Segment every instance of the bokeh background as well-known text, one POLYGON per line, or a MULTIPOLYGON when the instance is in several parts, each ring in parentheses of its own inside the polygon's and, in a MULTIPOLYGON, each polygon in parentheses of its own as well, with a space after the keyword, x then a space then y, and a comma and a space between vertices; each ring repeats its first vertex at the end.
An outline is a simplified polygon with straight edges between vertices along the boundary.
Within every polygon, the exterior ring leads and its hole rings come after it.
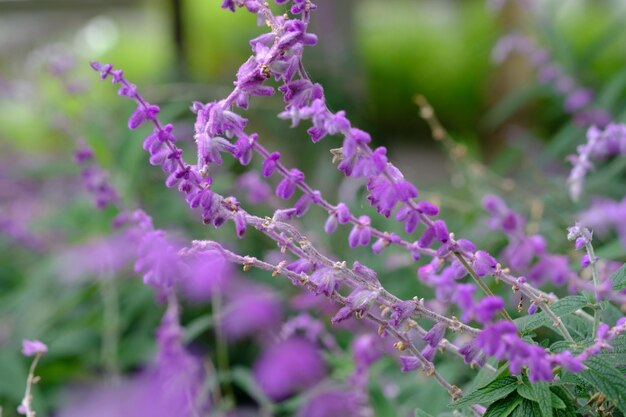
MULTIPOLYGON (((236 70, 250 55, 248 41, 262 32, 250 14, 223 11, 216 0, 126 1, 64 0, 0 0, 0 354, 0 404, 4 416, 12 416, 22 396, 28 363, 18 352, 21 338, 41 338, 51 347, 38 372, 44 380, 34 395, 39 415, 68 415, 76 390, 130 375, 145 367, 155 352, 154 332, 164 311, 154 301, 152 292, 132 273, 132 259, 120 259, 105 242, 114 210, 97 211, 81 188, 72 154, 78 140, 89 143, 127 207, 140 207, 153 216, 156 225, 183 239, 208 238, 234 244, 232 229, 215 231, 202 226, 173 192, 162 187, 162 173, 149 167, 140 145, 145 132, 127 132, 126 121, 134 106, 118 98, 109 85, 101 85, 87 63, 93 60, 115 63, 149 100, 162 106, 163 120, 175 120, 177 134, 188 154, 192 154, 193 116, 188 110, 193 100, 208 102, 228 95, 236 70)), ((482 244, 496 249, 503 241, 486 233, 479 200, 489 191, 509 197, 545 233, 553 247, 565 246, 561 230, 572 220, 566 216, 581 207, 569 201, 563 182, 570 166, 564 159, 584 140, 584 128, 574 125, 563 107, 563 97, 536 81, 532 67, 519 55, 498 66, 491 61, 492 49, 500 37, 513 31, 529 34, 548 50, 579 83, 593 89, 605 108, 623 121, 626 94, 626 3, 620 0, 532 1, 532 8, 513 0, 500 10, 478 0, 319 0, 310 30, 319 35, 319 45, 306 51, 305 64, 313 80, 323 83, 331 110, 345 109, 354 125, 371 132, 375 144, 387 146, 391 158, 421 190, 421 195, 439 202, 452 228, 482 244), (419 93, 429 100, 443 124, 465 151, 460 159, 435 142, 413 99, 419 93)), ((304 127, 291 129, 275 115, 281 111, 282 99, 276 98, 254 99, 247 117, 267 148, 280 150, 289 166, 298 166, 332 201, 347 200, 367 214, 369 207, 354 183, 342 181, 327 149, 340 146, 337 138, 329 138, 319 145, 310 144, 304 127)), ((394 360, 388 359, 376 371, 390 384, 371 388, 379 417, 405 411, 419 403, 428 411, 441 411, 448 399, 425 379, 396 379, 394 360)), ((195 351, 213 358, 218 342, 210 330, 216 307, 207 301, 185 304, 182 321, 195 351)), ((230 343, 231 364, 242 372, 235 396, 240 404, 252 406, 263 394, 251 387, 249 370, 265 344, 255 343, 230 343)), ((371 260, 392 291, 406 297, 429 292, 419 287, 405 259, 392 253, 386 260, 371 260)), ((300 224, 318 242, 344 260, 370 259, 369 249, 347 250, 345 229, 329 239, 321 230, 326 214, 315 210, 300 224)), ((282 322, 297 313, 290 300, 298 293, 259 273, 245 276, 280 293, 282 322)), ((229 160, 220 170, 215 188, 226 193, 241 193, 234 184, 243 169, 229 160)), ((267 254, 273 249, 262 237, 254 235, 237 245, 242 253, 267 254)), ((327 357, 331 376, 339 381, 349 373, 349 355, 327 357)), ((626 188, 622 180, 608 187, 601 175, 589 183, 609 196, 622 197, 626 188)), ((614 260, 624 255, 620 242, 611 242, 598 252, 614 260)), ((469 377, 456 362, 442 368, 462 385, 469 377)), ((338 345, 349 351, 350 331, 338 331, 338 345)), ((609 176, 623 168, 623 162, 609 166, 609 176)), ((272 215, 270 207, 258 206, 259 215, 272 215)), ((291 415, 294 406, 278 410, 276 415, 291 415)), ((376 219, 382 229, 395 227, 376 219)))

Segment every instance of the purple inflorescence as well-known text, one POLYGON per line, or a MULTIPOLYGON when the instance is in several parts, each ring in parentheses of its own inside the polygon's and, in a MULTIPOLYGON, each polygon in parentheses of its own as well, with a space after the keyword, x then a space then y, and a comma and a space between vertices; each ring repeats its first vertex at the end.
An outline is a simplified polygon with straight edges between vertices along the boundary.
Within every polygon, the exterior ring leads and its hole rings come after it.
MULTIPOLYGON (((315 45, 318 37, 308 32, 309 15, 316 6, 308 0, 296 0, 291 3, 290 14, 275 16, 265 2, 258 0, 224 0, 221 7, 233 11, 243 6, 271 29, 250 42, 253 55, 238 69, 232 92, 222 100, 191 105, 197 117, 193 132, 198 154, 195 165, 184 162, 171 126, 159 122, 159 107, 148 103, 117 69, 108 64, 91 64, 105 78, 120 86, 119 94, 134 100, 137 105, 127 124, 132 130, 147 123, 153 129, 143 142, 151 164, 161 167, 167 175, 166 186, 179 188, 190 208, 199 213, 204 223, 219 227, 230 219, 234 224, 237 237, 242 238, 251 227, 273 240, 283 252, 290 252, 298 259, 274 264, 231 252, 212 242, 197 242, 187 255, 209 249, 221 253, 227 260, 242 264, 245 270, 254 266, 288 278, 294 283, 342 304, 332 319, 333 324, 364 316, 379 325, 379 335, 395 337, 398 349, 406 352, 400 357, 402 372, 421 369, 430 374, 437 373, 432 362, 447 330, 468 332, 474 339, 462 347, 450 347, 468 363, 485 366, 485 354, 507 362, 514 375, 528 369, 530 381, 552 380, 557 365, 571 371, 581 371, 583 362, 625 329, 623 321, 611 329, 600 325, 594 345, 575 356, 570 351, 552 355, 543 348, 521 339, 512 321, 494 321, 497 314, 505 313, 504 299, 491 294, 483 280, 488 277, 499 278, 530 299, 529 315, 539 309, 549 312, 548 297, 528 284, 548 281, 558 284, 568 281, 571 271, 565 257, 548 254, 542 236, 526 236, 524 219, 496 197, 485 198, 485 207, 492 217, 491 226, 504 232, 511 239, 504 256, 514 270, 523 271, 529 279, 513 276, 490 254, 464 239, 455 239, 444 220, 435 218, 440 209, 429 201, 416 201, 418 190, 388 159, 386 147, 371 148, 371 135, 351 125, 344 111, 330 112, 321 85, 310 80, 301 62, 305 47, 315 45), (353 214, 346 203, 330 204, 319 192, 308 185, 301 170, 284 166, 278 153, 263 148, 260 135, 246 131, 248 122, 235 108, 247 109, 253 96, 272 96, 278 89, 286 107, 277 117, 291 121, 292 126, 309 121, 308 135, 314 144, 329 136, 341 135, 342 147, 332 150, 338 170, 348 177, 363 178, 369 203, 381 216, 397 220, 412 240, 376 229, 370 216, 353 214), (324 256, 290 221, 305 214, 315 204, 329 213, 323 230, 330 235, 342 224, 350 224, 349 247, 369 246, 376 255, 392 244, 404 248, 416 259, 425 254, 433 259, 418 269, 418 279, 434 289, 436 302, 457 308, 462 321, 437 313, 420 299, 401 300, 384 290, 375 271, 355 261, 352 268, 324 256), (273 217, 261 218, 246 212, 234 197, 224 197, 213 191, 212 171, 227 154, 247 166, 257 153, 262 159, 261 173, 263 177, 280 176, 273 194, 283 200, 298 197, 293 207, 275 208, 273 217), (461 281, 469 274, 487 291, 487 296, 478 299, 478 286, 461 281), (418 316, 435 322, 427 332, 413 320, 418 316), (406 334, 421 328, 419 350, 406 334), (276 88, 266 84, 272 79, 280 84, 276 88), (468 325, 473 321, 483 325, 482 329, 468 325)), ((277 401, 316 384, 325 376, 325 364, 312 340, 293 336, 269 347, 255 365, 255 378, 267 396, 277 401)), ((175 287, 180 251, 158 231, 148 230, 141 240, 137 270, 143 273, 145 282, 167 294, 175 287)), ((239 299, 223 314, 221 324, 231 339, 243 338, 259 328, 272 328, 281 317, 280 307, 255 293, 243 305, 239 299), (259 316, 259 327, 238 329, 228 314, 235 314, 236 306, 244 317, 259 316)), ((591 99, 588 93, 559 75, 557 88, 568 94, 565 106, 571 113, 587 107, 591 99)), ((266 187, 258 187, 260 176, 239 178, 243 188, 248 188, 249 200, 259 203, 273 198, 266 187)), ((355 362, 366 369, 377 356, 369 353, 372 337, 360 339, 354 347, 355 362)), ((550 75, 542 53, 532 54, 545 77, 550 75)), ((456 392, 438 373, 438 381, 451 392, 456 392)), ((363 373, 354 374, 356 387, 363 383, 363 373)))

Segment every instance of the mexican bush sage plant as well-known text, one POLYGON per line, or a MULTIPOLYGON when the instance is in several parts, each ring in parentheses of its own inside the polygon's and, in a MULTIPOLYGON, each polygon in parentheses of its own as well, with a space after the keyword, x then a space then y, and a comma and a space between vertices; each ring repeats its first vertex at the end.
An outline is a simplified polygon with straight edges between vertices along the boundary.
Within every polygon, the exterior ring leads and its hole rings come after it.
MULTIPOLYGON (((137 106, 127 122, 130 130, 146 125, 152 129, 143 142, 151 164, 164 170, 166 187, 175 188, 203 222, 218 228, 231 221, 237 238, 244 238, 250 229, 256 229, 279 247, 284 259, 273 263, 209 240, 195 241, 180 250, 168 244, 163 234, 148 227, 141 241, 136 271, 167 301, 177 288, 178 264, 200 255, 219 256, 248 270, 253 267, 287 279, 292 284, 329 299, 341 306, 331 320, 334 325, 353 319, 366 319, 378 326, 378 336, 393 340, 402 372, 423 371, 449 393, 454 408, 478 415, 508 415, 514 411, 523 415, 576 415, 580 407, 579 392, 603 395, 612 407, 626 413, 626 377, 604 356, 610 351, 623 352, 626 318, 602 315, 607 300, 618 300, 626 276, 622 267, 612 277, 600 276, 590 230, 574 224, 566 236, 575 242, 576 249, 586 249, 580 266, 591 270, 592 282, 580 279, 565 255, 549 254, 543 237, 525 235, 523 217, 513 211, 497 196, 485 196, 484 205, 491 218, 490 225, 505 234, 510 241, 502 256, 508 267, 470 241, 451 232, 435 204, 419 198, 418 188, 388 159, 386 147, 374 146, 375 140, 366 132, 352 125, 344 111, 332 112, 327 106, 323 87, 310 78, 301 59, 307 48, 317 44, 317 37, 307 30, 316 6, 311 0, 275 1, 289 12, 276 15, 268 3, 258 0, 224 0, 222 7, 233 12, 240 8, 254 14, 267 31, 250 41, 252 55, 236 72, 233 91, 224 99, 207 103, 194 102, 190 108, 197 115, 193 133, 198 152, 192 163, 185 161, 171 125, 159 120, 160 107, 148 102, 122 72, 109 64, 91 63, 93 69, 119 87, 118 94, 134 101, 137 106), (332 146, 333 161, 346 177, 365 179, 367 199, 381 217, 402 224, 401 235, 376 228, 372 219, 344 202, 331 202, 307 181, 304 171, 284 165, 279 152, 265 148, 261 134, 249 131, 243 112, 258 98, 272 96, 281 93, 285 109, 277 117, 290 121, 292 127, 307 122, 310 141, 321 144, 339 135, 342 144, 332 146), (314 244, 293 220, 304 216, 315 205, 329 214, 321 229, 331 235, 342 225, 349 226, 348 247, 368 246, 376 256, 392 245, 412 255, 420 282, 434 289, 435 299, 443 308, 433 309, 418 293, 413 299, 400 299, 385 288, 385 281, 363 261, 348 263, 314 244), (262 160, 262 177, 278 177, 275 196, 290 203, 275 210, 272 217, 257 217, 232 196, 222 196, 212 189, 214 170, 228 156, 247 167, 255 156, 262 160), (467 392, 449 382, 435 365, 435 358, 447 350, 488 375, 486 384, 467 392), (504 284, 528 303, 527 315, 513 320, 506 298, 492 293, 491 281, 504 284), (582 293, 560 298, 539 288, 546 283, 573 288, 582 293), (532 332, 541 327, 556 329, 562 340, 555 343, 532 332)), ((566 109, 573 113, 588 105, 588 91, 567 87, 566 109)), ((511 39, 499 49, 510 49, 520 43, 534 58, 542 73, 549 71, 546 58, 519 39, 511 39)), ((96 203, 99 207, 117 198, 108 188, 97 188, 96 203)), ((286 388, 269 383, 271 395, 281 399, 286 388)), ((178 324, 176 305, 172 300, 166 316, 178 324)), ((364 386, 365 371, 353 375, 355 385, 364 386)), ((317 380, 320 376, 307 373, 301 379, 317 380)), ((87 176, 87 188, 93 188, 94 176, 87 176)), ((581 190, 574 186, 574 198, 581 190)), ((594 139, 602 136, 594 130, 594 139)))

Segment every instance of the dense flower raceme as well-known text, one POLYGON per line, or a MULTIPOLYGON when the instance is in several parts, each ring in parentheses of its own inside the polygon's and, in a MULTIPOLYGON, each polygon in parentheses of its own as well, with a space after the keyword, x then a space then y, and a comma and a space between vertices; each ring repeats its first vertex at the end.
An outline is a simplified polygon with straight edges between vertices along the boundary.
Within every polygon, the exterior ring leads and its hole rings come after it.
POLYGON ((576 154, 568 157, 573 166, 569 176, 568 181, 570 196, 575 200, 579 199, 583 191, 584 181, 587 173, 594 168, 593 160, 600 162, 613 156, 626 155, 626 125, 614 123, 610 123, 603 129, 593 126, 587 130, 586 138, 586 142, 578 146, 576 154))
MULTIPOLYGON (((471 243, 462 244, 451 236, 442 220, 433 221, 428 217, 436 214, 436 208, 428 203, 416 203, 411 200, 417 196, 417 189, 404 180, 398 170, 388 162, 384 148, 372 150, 367 143, 371 140, 367 134, 351 127, 343 112, 331 113, 325 105, 321 86, 310 82, 299 66, 303 46, 314 44, 314 37, 306 33, 310 5, 299 11, 304 12, 302 20, 290 20, 284 17, 275 17, 263 3, 249 2, 225 2, 225 7, 243 6, 263 17, 273 31, 252 41, 254 54, 238 72, 235 91, 224 100, 206 104, 195 103, 193 107, 198 116, 195 128, 198 147, 198 166, 187 165, 182 159, 182 151, 176 147, 171 125, 164 126, 157 120, 158 107, 149 104, 137 94, 135 87, 124 79, 120 70, 113 70, 111 65, 92 64, 104 79, 110 76, 114 82, 121 85, 119 93, 136 101, 138 106, 128 123, 133 130, 143 122, 151 122, 155 129, 143 145, 151 154, 150 162, 161 166, 169 175, 166 185, 179 187, 191 207, 199 210, 205 222, 220 226, 228 219, 234 220, 238 237, 243 236, 248 225, 257 228, 287 249, 312 265, 322 260, 328 269, 336 264, 320 256, 300 234, 275 221, 271 222, 248 215, 232 197, 223 198, 210 191, 211 179, 208 175, 209 165, 221 163, 221 152, 230 153, 244 164, 250 162, 250 149, 258 149, 258 136, 244 134, 246 120, 231 110, 232 105, 247 107, 250 95, 269 95, 270 90, 261 84, 272 75, 285 84, 279 88, 288 106, 281 117, 290 118, 294 124, 310 118, 314 126, 308 131, 315 142, 327 135, 339 133, 344 134, 344 146, 337 154, 340 169, 347 175, 367 177, 368 181, 369 199, 381 214, 388 216, 400 204, 402 215, 397 216, 411 232, 418 221, 426 225, 423 234, 414 247, 416 252, 432 253, 429 247, 437 240, 442 246, 436 253, 441 259, 459 257, 459 263, 450 266, 459 271, 465 262, 476 276, 495 275, 536 299, 542 296, 523 281, 506 274, 488 253, 476 250, 471 243), (281 233, 292 233, 294 240, 282 239, 281 233), (227 139, 236 137, 235 144, 227 139), (294 246, 293 241, 299 242, 300 247, 294 246)), ((341 267, 343 282, 353 289, 334 321, 340 321, 353 315, 359 317, 368 314, 372 302, 388 304, 393 298, 379 286, 373 285, 367 274, 341 267)), ((291 198, 296 188, 302 188, 304 176, 300 171, 292 169, 282 173, 284 177, 276 190, 280 198, 291 198)), ((504 305, 495 296, 475 306, 470 302, 472 317, 488 322, 504 305)), ((354 224, 350 245, 368 244, 372 230, 368 218, 360 217, 354 224)), ((461 324, 429 312, 421 303, 415 303, 415 313, 444 322, 450 327, 466 328, 461 324)), ((278 167, 279 154, 267 154, 263 169, 264 175, 271 175, 278 167)), ((430 369, 431 352, 421 353, 413 352, 418 363, 430 369)), ((320 200, 319 194, 311 193, 300 203, 302 207, 320 200)), ((333 284, 320 289, 316 285, 314 290, 339 297, 331 291, 333 284)), ((337 210, 330 213, 340 223, 347 218, 337 210)), ((272 270, 281 273, 288 271, 276 265, 272 270)), ((387 330, 403 337, 391 325, 387 330)), ((545 299, 540 307, 549 312, 545 299)), ((296 283, 299 277, 286 274, 296 283)), ((282 212, 280 221, 290 217, 282 212)), ((333 221, 326 229, 333 230, 333 221)), ((465 296, 464 303, 473 298, 465 296)), ((330 278, 319 276, 327 282, 330 278)))
MULTIPOLYGON (((205 220, 211 221, 216 225, 221 225, 223 221, 230 217, 234 218, 238 230, 245 229, 246 223, 251 221, 258 228, 264 227, 266 221, 259 219, 251 219, 234 203, 232 199, 224 199, 212 193, 210 198, 219 206, 209 213, 217 213, 223 217, 219 222, 209 218, 205 206, 204 215, 205 220), (225 203, 235 213, 229 212, 223 209, 225 203), (244 220, 237 225, 237 219, 242 219, 244 220)), ((353 314, 362 315, 369 307, 370 303, 380 295, 378 290, 373 291, 365 288, 356 287, 351 296, 346 299, 346 306, 336 316, 334 321, 340 321, 351 316, 353 314)), ((152 265, 149 257, 143 264, 141 257, 139 265, 146 264, 155 267, 146 271, 145 280, 161 289, 167 290, 171 289, 171 282, 163 278, 168 276, 168 274, 163 274, 160 265, 152 265)), ((198 188, 200 181, 207 181, 199 175, 189 174, 189 186, 180 186, 179 189, 183 192, 192 193, 192 183, 198 188)), ((429 369, 433 366, 430 363, 434 350, 426 352, 429 357, 425 357, 423 353, 416 351, 416 355, 423 364, 429 369)), ((183 168, 184 172, 189 173, 194 172, 192 167, 184 164, 181 159, 182 152, 175 149, 173 152, 174 157, 183 168)), ((148 235, 146 245, 151 248, 150 239, 163 239, 157 232, 148 235)), ((370 274, 361 274, 366 278, 361 281, 371 285, 371 281, 370 274)), ((160 123, 154 118, 153 122, 157 127, 156 135, 159 134, 160 123)), ((161 248, 171 255, 172 252, 165 243, 161 248)), ((173 147, 171 136, 164 143, 173 147)), ((175 263, 171 264, 167 263, 162 265, 167 268, 175 267, 175 263)), ((120 78, 119 82, 125 86, 129 84, 120 78)), ((104 71, 111 71, 111 69, 105 66, 104 71)), ((433 231, 436 233, 436 226, 432 226, 433 231)), ((142 104, 147 107, 154 108, 153 106, 142 104)), ((284 245, 290 247, 289 243, 285 242, 284 245)), ((201 191, 209 191, 207 187, 201 191)), ((488 317, 492 313, 488 313, 484 316, 488 317)), ((452 322, 451 325, 458 326, 459 325, 452 322)), ((194 206, 193 201, 191 201, 190 206, 194 206)), ((422 306, 422 313, 426 311, 422 306)), ((331 261, 329 267, 334 265, 331 261)), ((276 235, 271 236, 276 240, 276 235)), ((297 241, 302 242, 301 237, 297 241)), ((156 264, 161 264, 157 260, 156 264)), ((172 178, 171 174, 168 181, 172 178)), ((141 265, 138 269, 142 269, 141 265)), ((142 103, 143 99, 139 102, 142 103)))
POLYGON ((91 194, 95 206, 99 209, 103 209, 110 205, 117 203, 119 199, 117 192, 110 184, 106 175, 103 170, 93 163, 94 154, 92 150, 84 144, 81 144, 74 153, 75 162, 81 166, 80 177, 84 188, 91 194))
POLYGON ((580 223, 585 226, 594 230, 595 234, 602 236, 607 236, 611 231, 615 231, 622 245, 626 247, 626 224, 623 220, 626 215, 626 198, 619 201, 604 199, 594 199, 588 209, 580 213, 580 223))
MULTIPOLYGON (((494 230, 498 230, 507 235, 509 242, 503 251, 502 256, 517 273, 522 274, 530 281, 537 284, 550 282, 558 286, 567 285, 573 294, 583 289, 596 292, 595 286, 587 281, 581 279, 576 271, 571 267, 567 256, 548 253, 545 238, 540 235, 526 235, 525 230, 526 220, 522 215, 510 209, 502 199, 494 195, 487 195, 483 201, 483 206, 490 215, 489 226, 494 230)), ((621 295, 612 291, 608 277, 619 267, 618 263, 603 261, 596 266, 598 278, 602 287, 599 293, 603 299, 608 299, 619 302, 623 299, 621 295)), ((568 238, 575 241, 576 249, 584 249, 591 241, 591 232, 578 224, 568 229, 568 238)), ((581 269, 590 266, 590 254, 585 254, 581 260, 581 269)), ((531 303, 528 308, 529 315, 537 311, 536 303, 531 303)))

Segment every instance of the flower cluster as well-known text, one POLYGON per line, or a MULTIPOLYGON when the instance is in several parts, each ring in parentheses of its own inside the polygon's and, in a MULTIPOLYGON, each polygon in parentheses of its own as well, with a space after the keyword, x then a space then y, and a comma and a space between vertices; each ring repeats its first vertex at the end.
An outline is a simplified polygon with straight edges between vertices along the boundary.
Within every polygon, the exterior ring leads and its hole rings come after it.
MULTIPOLYGON (((133 130, 146 123, 153 129, 143 142, 151 164, 160 167, 167 174, 166 187, 177 187, 190 208, 197 212, 204 223, 219 227, 232 220, 237 238, 243 238, 250 227, 257 230, 277 244, 284 256, 276 263, 238 254, 213 241, 199 241, 182 250, 141 216, 136 219, 143 227, 136 270, 144 275, 144 281, 162 292, 162 299, 171 295, 179 277, 186 277, 188 259, 223 259, 242 265, 245 271, 253 267, 287 277, 293 284, 333 300, 341 306, 330 321, 335 324, 362 317, 378 325, 378 335, 395 340, 394 349, 404 352, 400 359, 402 372, 419 369, 430 375, 456 399, 462 392, 439 373, 433 363, 437 352, 447 349, 464 359, 467 364, 486 366, 486 356, 507 361, 512 374, 528 371, 530 381, 552 381, 558 367, 574 372, 584 370, 584 361, 608 346, 608 342, 625 330, 623 320, 612 328, 601 324, 597 329, 594 347, 576 355, 569 350, 556 354, 522 338, 507 312, 504 299, 493 294, 484 279, 491 277, 505 282, 531 300, 530 315, 541 309, 570 344, 575 341, 549 305, 557 300, 533 286, 547 281, 563 285, 572 275, 566 257, 549 254, 542 236, 527 236, 524 230, 525 220, 494 195, 485 198, 485 207, 491 216, 490 226, 504 232, 510 240, 503 257, 515 271, 524 271, 526 277, 513 276, 495 258, 466 239, 457 239, 443 219, 438 219, 439 207, 426 200, 417 201, 419 191, 388 159, 385 147, 371 148, 371 135, 353 126, 343 111, 331 112, 327 107, 323 87, 309 78, 301 61, 305 48, 317 43, 317 37, 307 31, 310 15, 316 6, 308 0, 293 0, 289 14, 274 16, 268 4, 260 0, 225 0, 221 6, 232 11, 245 7, 271 30, 250 41, 253 55, 238 69, 232 92, 222 100, 191 105, 196 117, 194 137, 197 148, 196 164, 185 163, 171 126, 158 120, 159 107, 147 102, 121 72, 108 64, 92 63, 92 68, 120 87, 118 93, 133 100, 137 106, 127 124, 133 130), (345 176, 365 179, 368 203, 384 218, 392 218, 401 224, 408 237, 377 230, 369 216, 356 214, 344 203, 332 204, 306 182, 303 171, 283 165, 280 153, 266 149, 259 134, 246 131, 248 120, 235 109, 247 109, 253 96, 272 96, 277 89, 282 95, 286 107, 277 117, 291 121, 292 126, 309 121, 308 135, 314 144, 331 135, 341 135, 342 147, 332 150, 337 167, 345 176), (418 269, 419 279, 435 290, 435 300, 399 299, 384 288, 376 272, 357 261, 349 268, 344 260, 328 257, 289 221, 304 216, 313 205, 323 208, 329 214, 323 229, 330 234, 343 224, 352 226, 347 242, 350 247, 369 246, 376 255, 392 244, 406 251, 416 260, 425 255, 433 259, 418 269), (212 190, 213 170, 229 155, 247 167, 256 153, 262 158, 261 176, 280 176, 273 193, 282 201, 298 197, 293 205, 275 210, 273 217, 261 218, 246 211, 235 197, 225 197, 212 190), (444 338, 447 331, 463 333, 471 339, 460 347, 444 338), (462 320, 434 308, 430 304, 455 305, 462 320), (431 322, 429 331, 421 327, 422 318, 431 322), (469 275, 476 283, 463 282, 469 275), (280 86, 268 85, 272 79, 280 86)), ((267 349, 255 367, 257 379, 269 398, 284 399, 301 387, 314 385, 325 376, 324 364, 310 339, 293 334, 267 349), (283 357, 281 368, 274 366, 274 357, 283 357)), ((547 57, 522 42, 510 40, 498 54, 520 47, 532 54, 546 81, 556 79, 558 88, 568 95, 565 109, 575 113, 588 106, 591 98, 562 73, 550 73, 547 57)), ((219 319, 232 340, 253 332, 255 328, 238 329, 230 317, 238 311, 249 318, 256 303, 272 302, 256 293, 247 298, 241 295, 219 319)), ((357 365, 353 384, 363 390, 367 367, 377 358, 368 348, 374 343, 371 334, 355 340, 354 353, 357 365)), ((238 180, 253 202, 269 199, 268 187, 257 187, 262 177, 248 172, 238 180)), ((270 323, 280 320, 280 311, 268 313, 258 320, 270 323)), ((582 239, 580 245, 587 246, 587 232, 571 229, 570 234, 582 239)), ((357 390, 347 393, 360 405, 363 394, 357 390)), ((578 312, 589 320, 587 312, 578 312)))

